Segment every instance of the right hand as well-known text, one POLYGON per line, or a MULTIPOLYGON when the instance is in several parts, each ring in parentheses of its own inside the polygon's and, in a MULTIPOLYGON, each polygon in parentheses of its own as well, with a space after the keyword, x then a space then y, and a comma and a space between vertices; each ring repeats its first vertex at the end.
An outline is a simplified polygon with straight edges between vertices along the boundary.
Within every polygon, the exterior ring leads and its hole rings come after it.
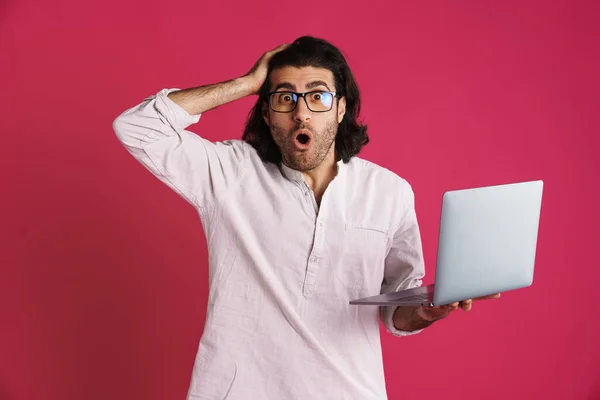
POLYGON ((284 50, 290 46, 289 44, 283 44, 263 54, 260 58, 245 76, 251 80, 252 90, 252 94, 258 94, 258 93, 264 82, 267 77, 268 68, 268 64, 271 58, 277 53, 284 50))

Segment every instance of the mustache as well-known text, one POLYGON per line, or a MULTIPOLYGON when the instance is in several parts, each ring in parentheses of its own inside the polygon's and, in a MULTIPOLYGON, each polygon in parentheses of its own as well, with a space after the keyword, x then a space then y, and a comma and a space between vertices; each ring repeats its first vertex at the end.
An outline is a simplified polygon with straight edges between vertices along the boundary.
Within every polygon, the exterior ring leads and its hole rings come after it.
POLYGON ((301 129, 311 131, 309 132, 314 132, 313 128, 309 124, 303 123, 299 123, 301 124, 298 124, 290 130, 290 132, 294 132, 301 129))

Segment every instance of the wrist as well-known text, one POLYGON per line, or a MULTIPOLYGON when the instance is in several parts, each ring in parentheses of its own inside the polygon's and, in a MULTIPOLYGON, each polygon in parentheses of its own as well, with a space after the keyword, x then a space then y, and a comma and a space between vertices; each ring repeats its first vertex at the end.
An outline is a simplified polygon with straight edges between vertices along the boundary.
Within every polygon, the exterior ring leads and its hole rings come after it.
POLYGON ((249 95, 258 94, 263 83, 258 79, 256 79, 251 73, 238 78, 238 82, 244 87, 244 91, 249 95))
POLYGON ((423 329, 431 325, 435 320, 430 317, 425 313, 423 313, 423 307, 406 307, 400 306, 395 311, 392 319, 395 328, 404 331, 413 331, 423 329))
POLYGON ((421 306, 416 308, 414 312, 415 316, 415 319, 420 321, 433 323, 434 322, 438 319, 440 319, 435 316, 431 315, 426 312, 426 308, 423 306, 421 306))

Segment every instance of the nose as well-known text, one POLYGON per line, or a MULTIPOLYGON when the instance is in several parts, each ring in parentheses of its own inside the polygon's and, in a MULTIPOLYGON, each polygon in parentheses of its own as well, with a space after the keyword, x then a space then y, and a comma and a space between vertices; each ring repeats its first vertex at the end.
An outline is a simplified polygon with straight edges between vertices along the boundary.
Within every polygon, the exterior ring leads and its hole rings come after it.
POLYGON ((300 98, 298 98, 298 103, 297 101, 296 107, 293 112, 293 119, 296 121, 301 122, 305 122, 310 120, 311 116, 311 112, 308 108, 304 97, 300 98))

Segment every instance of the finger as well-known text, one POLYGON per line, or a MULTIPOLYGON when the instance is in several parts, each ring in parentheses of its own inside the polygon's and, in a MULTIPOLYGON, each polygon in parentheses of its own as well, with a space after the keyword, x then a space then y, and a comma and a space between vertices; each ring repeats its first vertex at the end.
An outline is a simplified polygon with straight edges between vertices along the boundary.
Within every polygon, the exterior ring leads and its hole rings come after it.
POLYGON ((274 54, 283 50, 284 50, 290 46, 291 45, 287 43, 283 43, 285 44, 282 44, 273 49, 268 53, 273 54, 274 54))
POLYGON ((450 311, 456 310, 459 306, 459 302, 455 302, 453 303, 452 303, 447 306, 450 311))
POLYGON ((472 307, 473 300, 469 299, 461 302, 461 307, 463 311, 470 311, 470 310, 472 307))

